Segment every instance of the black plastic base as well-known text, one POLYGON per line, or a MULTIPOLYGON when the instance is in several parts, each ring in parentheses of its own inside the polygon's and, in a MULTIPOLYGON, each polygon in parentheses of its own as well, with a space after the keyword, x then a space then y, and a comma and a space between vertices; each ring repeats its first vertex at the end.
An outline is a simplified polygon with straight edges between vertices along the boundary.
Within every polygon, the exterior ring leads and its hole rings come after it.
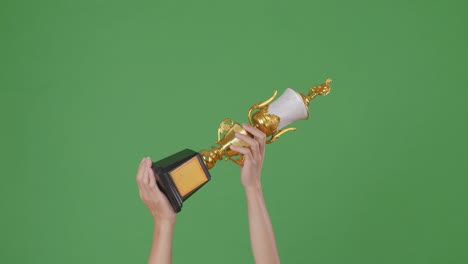
POLYGON ((182 207, 182 203, 211 179, 211 176, 208 171, 199 153, 189 149, 185 149, 168 157, 158 161, 152 163, 152 168, 155 174, 156 180, 160 189, 167 197, 175 212, 180 212, 182 207), (175 184, 173 179, 169 173, 183 165, 190 160, 196 156, 200 164, 206 177, 207 177, 207 181, 196 188, 184 196, 181 196, 175 184))

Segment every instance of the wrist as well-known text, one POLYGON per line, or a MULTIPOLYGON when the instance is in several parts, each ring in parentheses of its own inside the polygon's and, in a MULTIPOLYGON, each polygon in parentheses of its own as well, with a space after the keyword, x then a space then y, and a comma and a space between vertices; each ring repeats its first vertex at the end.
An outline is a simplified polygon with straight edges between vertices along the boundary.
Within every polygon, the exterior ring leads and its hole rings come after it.
POLYGON ((173 219, 172 217, 168 218, 162 218, 158 216, 154 215, 153 217, 155 226, 158 226, 166 228, 171 227, 173 227, 175 224, 176 220, 175 216, 173 219))
POLYGON ((247 195, 248 194, 261 193, 262 191, 262 187, 260 182, 254 182, 256 183, 247 184, 249 185, 244 185, 244 189, 247 195))
POLYGON ((160 230, 165 230, 174 229, 175 223, 175 221, 165 220, 156 220, 155 218, 154 224, 155 228, 156 228, 160 230))

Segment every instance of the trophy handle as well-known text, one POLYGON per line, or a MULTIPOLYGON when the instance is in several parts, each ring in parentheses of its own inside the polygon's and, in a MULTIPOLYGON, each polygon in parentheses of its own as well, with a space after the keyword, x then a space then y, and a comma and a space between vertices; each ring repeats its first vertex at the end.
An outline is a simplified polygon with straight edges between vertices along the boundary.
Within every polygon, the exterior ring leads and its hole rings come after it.
POLYGON ((266 141, 266 144, 269 144, 273 142, 278 139, 281 135, 289 131, 295 131, 298 129, 294 128, 284 128, 286 129, 282 129, 274 134, 272 136, 269 140, 266 141))
POLYGON ((217 144, 221 139, 221 135, 225 132, 232 128, 235 123, 231 118, 225 118, 220 124, 218 130, 218 140, 214 143, 217 144))
POLYGON ((266 106, 273 101, 277 94, 277 90, 274 90, 274 94, 269 98, 266 101, 258 103, 250 107, 248 114, 248 118, 251 125, 254 126, 254 124, 252 118, 252 113, 255 109, 259 109, 264 107, 266 106))

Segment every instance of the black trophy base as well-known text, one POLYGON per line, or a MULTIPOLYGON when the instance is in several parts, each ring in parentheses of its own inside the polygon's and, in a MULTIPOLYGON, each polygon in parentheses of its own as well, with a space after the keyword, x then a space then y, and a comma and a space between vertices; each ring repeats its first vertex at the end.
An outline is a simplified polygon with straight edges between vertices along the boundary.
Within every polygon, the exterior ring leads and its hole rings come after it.
POLYGON ((182 203, 211 179, 211 177, 199 153, 189 149, 185 149, 168 157, 153 163, 152 168, 155 174, 156 180, 160 189, 167 197, 175 212, 180 212, 182 207, 182 203))

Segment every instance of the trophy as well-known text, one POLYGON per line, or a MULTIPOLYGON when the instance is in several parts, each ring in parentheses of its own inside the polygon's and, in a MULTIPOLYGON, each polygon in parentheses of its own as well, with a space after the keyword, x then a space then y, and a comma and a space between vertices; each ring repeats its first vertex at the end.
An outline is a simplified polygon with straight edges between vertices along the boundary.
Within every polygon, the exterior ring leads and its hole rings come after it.
MULTIPOLYGON (((202 150, 198 152, 188 149, 183 150, 179 152, 152 164, 152 168, 155 173, 156 180, 159 187, 167 197, 175 212, 180 212, 182 207, 182 203, 211 179, 211 176, 208 170, 214 167, 217 161, 221 159, 228 160, 240 165, 244 163, 244 158, 242 154, 230 149, 230 145, 245 147, 249 147, 249 144, 235 137, 235 133, 239 133, 252 137, 241 125, 230 118, 226 118, 220 124, 218 130, 218 138, 214 145, 209 149, 202 150)), ((289 88, 278 98, 274 100, 277 94, 277 90, 275 90, 272 96, 265 101, 256 104, 251 107, 248 112, 248 117, 250 125, 262 131, 267 137, 266 144, 272 143, 285 133, 289 131, 296 131, 295 127, 285 127, 298 120, 308 119, 309 115, 308 107, 311 100, 320 95, 327 95, 331 89, 330 84, 332 79, 328 78, 324 83, 317 86, 312 87, 306 95, 289 88)))

